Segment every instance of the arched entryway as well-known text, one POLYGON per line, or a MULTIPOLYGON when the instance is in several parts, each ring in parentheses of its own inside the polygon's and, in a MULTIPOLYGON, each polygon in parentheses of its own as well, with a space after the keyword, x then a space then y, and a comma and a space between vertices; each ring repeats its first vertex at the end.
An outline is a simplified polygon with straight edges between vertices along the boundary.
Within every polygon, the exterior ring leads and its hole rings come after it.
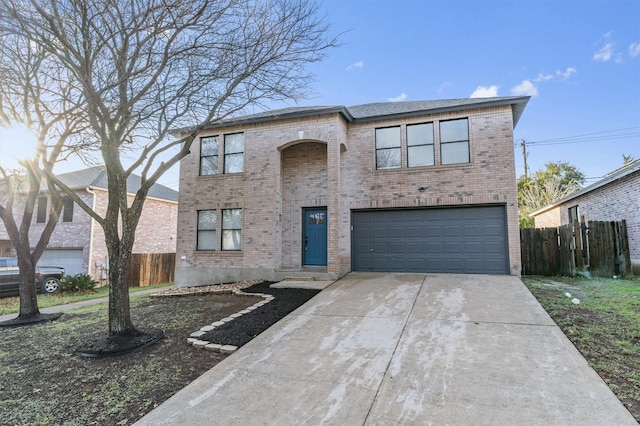
POLYGON ((282 268, 299 268, 304 266, 327 267, 327 226, 330 219, 327 215, 328 181, 327 170, 327 144, 320 141, 303 141, 289 145, 281 150, 282 241, 282 268))

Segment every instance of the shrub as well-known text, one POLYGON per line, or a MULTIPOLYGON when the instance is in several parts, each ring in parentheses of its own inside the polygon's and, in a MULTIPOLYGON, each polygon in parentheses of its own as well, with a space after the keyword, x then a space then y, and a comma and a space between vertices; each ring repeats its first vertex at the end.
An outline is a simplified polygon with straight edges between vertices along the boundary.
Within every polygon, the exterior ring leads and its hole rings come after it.
POLYGON ((95 291, 95 288, 98 283, 89 275, 85 274, 76 274, 78 275, 68 276, 60 280, 60 290, 64 292, 84 292, 95 291))

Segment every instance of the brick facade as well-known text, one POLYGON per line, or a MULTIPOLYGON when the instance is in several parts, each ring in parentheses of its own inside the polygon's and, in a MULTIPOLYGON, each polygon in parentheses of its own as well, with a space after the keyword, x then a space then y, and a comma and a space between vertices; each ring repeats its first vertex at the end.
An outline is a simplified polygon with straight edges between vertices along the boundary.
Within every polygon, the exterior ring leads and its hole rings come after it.
MULTIPOLYGON (((351 211, 359 209, 409 207, 488 205, 506 205, 510 271, 518 276, 521 270, 513 134, 514 115, 511 105, 498 105, 489 107, 420 114, 402 118, 390 118, 364 122, 349 122, 341 113, 328 113, 296 118, 279 118, 264 122, 237 124, 203 132, 200 136, 219 135, 244 132, 244 173, 199 176, 200 144, 197 138, 192 146, 191 153, 181 161, 176 272, 176 285, 190 285, 254 278, 279 279, 302 269, 302 208, 327 207, 328 262, 324 274, 336 278, 351 270, 351 211), (375 128, 433 122, 437 141, 438 121, 468 117, 471 163, 419 167, 407 168, 405 131, 402 138, 402 169, 375 170, 375 128), (218 245, 215 251, 197 251, 197 211, 214 209, 218 212, 230 208, 243 208, 242 251, 222 252, 218 245)), ((436 143, 435 159, 441 157, 436 143)), ((220 236, 221 228, 219 219, 216 231, 220 236)))
POLYGON ((576 196, 569 199, 535 214, 535 227, 555 227, 569 222, 569 209, 577 205, 579 216, 584 216, 586 221, 626 221, 629 243, 630 254, 634 268, 634 274, 640 274, 640 162, 633 166, 636 170, 618 179, 612 181, 576 196))
MULTIPOLYGON (((147 198, 144 205, 140 220, 136 229, 133 253, 175 253, 177 228, 177 203, 171 201, 147 198)), ((100 271, 98 265, 106 262, 107 256, 107 249, 103 230, 100 225, 93 221, 90 229, 91 237, 91 255, 89 263, 90 272, 94 279, 99 279, 100 271)), ((103 217, 105 213, 108 200, 108 191, 94 188, 95 200, 94 210, 103 217)), ((129 205, 132 201, 134 196, 129 196, 129 205)), ((89 217, 86 213, 81 213, 89 217)))
MULTIPOLYGON (((47 249, 57 249, 82 250, 82 266, 83 272, 92 275, 94 279, 100 280, 101 270, 97 265, 106 263, 107 251, 102 228, 84 211, 79 206, 74 205, 72 222, 66 222, 60 221, 52 234, 47 249)), ((136 232, 136 237, 133 253, 175 253, 177 228, 177 202, 153 198, 147 198, 136 232)), ((107 191, 99 188, 92 188, 90 192, 86 190, 75 191, 87 205, 94 208, 99 214, 103 215, 105 211, 108 197, 107 191)), ((5 227, 0 223, 0 251, 5 255, 14 255, 5 227)), ((36 223, 35 213, 30 229, 29 238, 33 245, 38 240, 44 227, 45 223, 36 223)), ((17 205, 13 211, 17 218, 21 218, 23 205, 17 205)))

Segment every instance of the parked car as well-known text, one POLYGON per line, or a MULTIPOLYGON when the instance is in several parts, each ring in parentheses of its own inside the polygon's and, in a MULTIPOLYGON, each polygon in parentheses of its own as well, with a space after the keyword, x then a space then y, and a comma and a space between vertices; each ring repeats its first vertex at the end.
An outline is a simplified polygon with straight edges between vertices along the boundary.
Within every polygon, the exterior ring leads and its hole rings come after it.
MULTIPOLYGON (((15 295, 19 294, 19 289, 20 277, 17 258, 9 258, 5 257, 0 259, 0 297, 15 295)), ((53 293, 57 291, 59 286, 60 281, 65 275, 65 269, 60 267, 46 266, 36 266, 36 278, 35 283, 37 291, 43 293, 53 293)))

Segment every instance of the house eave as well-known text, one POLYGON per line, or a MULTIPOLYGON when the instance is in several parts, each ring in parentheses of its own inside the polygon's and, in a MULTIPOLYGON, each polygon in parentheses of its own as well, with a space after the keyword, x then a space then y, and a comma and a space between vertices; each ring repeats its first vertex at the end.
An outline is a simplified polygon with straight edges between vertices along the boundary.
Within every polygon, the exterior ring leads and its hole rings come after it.
POLYGON ((419 109, 412 111, 388 114, 382 114, 363 117, 357 117, 352 121, 362 123, 384 120, 410 118, 429 114, 429 115, 486 108, 500 106, 511 106, 513 117, 513 127, 515 128, 530 98, 529 96, 521 96, 517 97, 491 98, 485 98, 483 101, 466 104, 460 104, 440 107, 419 109))
POLYGON ((557 201, 529 214, 530 217, 534 217, 540 214, 544 213, 570 201, 581 196, 610 184, 618 181, 634 173, 640 173, 640 159, 638 159, 628 165, 613 172, 604 178, 586 187, 580 189, 557 201))
MULTIPOLYGON (((291 119, 296 119, 337 114, 342 116, 348 123, 366 123, 374 121, 409 118, 418 116, 486 108, 500 106, 510 106, 512 110, 513 122, 513 127, 516 126, 530 98, 529 96, 512 96, 510 97, 503 97, 476 99, 471 98, 448 100, 456 103, 450 105, 417 107, 406 111, 396 112, 365 113, 361 115, 356 114, 356 110, 362 107, 373 106, 378 104, 367 104, 348 107, 342 106, 313 107, 294 109, 289 108, 233 118, 207 124, 201 128, 191 127, 172 130, 171 134, 179 138, 184 138, 196 131, 217 129, 291 119)), ((423 103, 435 103, 439 101, 418 101, 404 103, 409 105, 423 103)), ((379 105, 393 104, 390 101, 379 105)))

